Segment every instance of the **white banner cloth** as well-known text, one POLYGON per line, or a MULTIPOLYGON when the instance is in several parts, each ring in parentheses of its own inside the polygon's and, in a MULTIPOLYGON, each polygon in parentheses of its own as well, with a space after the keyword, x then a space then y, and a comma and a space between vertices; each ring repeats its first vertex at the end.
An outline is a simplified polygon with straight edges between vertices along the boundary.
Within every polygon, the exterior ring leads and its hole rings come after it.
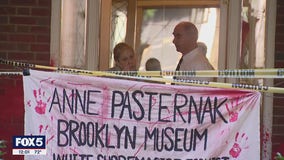
POLYGON ((24 156, 30 160, 150 160, 168 160, 172 159, 179 160, 225 160, 229 159, 248 160, 255 160, 260 159, 260 93, 253 91, 199 87, 176 85, 170 85, 109 78, 76 75, 30 70, 30 76, 24 76, 25 124, 25 135, 46 135, 47 152, 46 156, 24 156))

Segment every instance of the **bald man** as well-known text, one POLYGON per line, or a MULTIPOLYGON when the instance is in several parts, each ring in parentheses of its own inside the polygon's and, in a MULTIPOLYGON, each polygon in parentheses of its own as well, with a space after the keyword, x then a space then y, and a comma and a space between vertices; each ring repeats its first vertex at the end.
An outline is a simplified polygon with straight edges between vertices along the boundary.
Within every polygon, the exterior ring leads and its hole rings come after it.
MULTIPOLYGON (((198 30, 194 24, 190 22, 181 22, 175 26, 173 33, 174 37, 173 42, 175 46, 177 51, 181 53, 182 55, 181 59, 176 69, 178 71, 183 71, 204 70, 214 70, 214 69, 206 57, 203 50, 200 46, 199 47, 197 42, 198 38, 198 30)), ((214 81, 214 77, 207 77, 197 78, 187 77, 186 79, 198 80, 209 81, 214 81)))

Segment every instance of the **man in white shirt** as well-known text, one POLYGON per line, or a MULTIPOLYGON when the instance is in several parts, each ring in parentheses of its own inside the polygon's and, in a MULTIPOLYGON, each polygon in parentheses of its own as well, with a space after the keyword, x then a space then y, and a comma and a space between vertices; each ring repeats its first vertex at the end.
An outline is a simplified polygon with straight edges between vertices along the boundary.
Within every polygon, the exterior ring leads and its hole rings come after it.
MULTIPOLYGON (((197 44, 198 36, 198 30, 194 24, 190 22, 181 22, 175 26, 173 34, 174 36, 173 42, 178 52, 182 53, 182 56, 180 61, 176 69, 178 71, 186 71, 207 70, 214 70, 214 69, 206 57, 202 48, 197 44)), ((195 80, 210 81, 214 81, 214 77, 203 77, 195 78, 189 77, 185 79, 195 80)))

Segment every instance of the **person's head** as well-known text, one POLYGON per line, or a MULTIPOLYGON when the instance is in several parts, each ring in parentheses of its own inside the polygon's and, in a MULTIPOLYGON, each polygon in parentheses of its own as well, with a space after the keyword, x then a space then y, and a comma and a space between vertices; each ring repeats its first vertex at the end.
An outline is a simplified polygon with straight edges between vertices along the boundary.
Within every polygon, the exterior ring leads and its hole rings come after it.
POLYGON ((161 67, 160 62, 158 59, 154 58, 149 58, 146 62, 145 67, 147 72, 148 71, 161 71, 161 67))
POLYGON ((205 43, 201 42, 197 42, 198 47, 200 47, 202 51, 202 54, 203 52, 205 56, 207 52, 207 47, 205 43))
POLYGON ((123 43, 118 43, 114 48, 113 52, 114 54, 114 58, 116 65, 117 66, 123 71, 132 71, 136 70, 136 63, 135 54, 133 48, 127 44, 122 42, 123 43))
POLYGON ((185 54, 191 51, 197 47, 198 34, 198 30, 196 26, 193 23, 185 21, 183 22, 181 22, 176 25, 173 32, 174 37, 173 42, 175 46, 177 51, 183 54, 185 54))

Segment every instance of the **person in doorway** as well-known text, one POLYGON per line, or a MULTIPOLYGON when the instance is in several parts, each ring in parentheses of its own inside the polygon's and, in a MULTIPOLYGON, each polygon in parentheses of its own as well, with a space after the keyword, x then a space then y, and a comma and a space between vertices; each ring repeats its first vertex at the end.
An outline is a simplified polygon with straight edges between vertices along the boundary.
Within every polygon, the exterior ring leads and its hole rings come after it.
MULTIPOLYGON (((174 29, 173 34, 174 37, 173 42, 176 48, 176 51, 181 53, 183 55, 182 56, 177 66, 176 70, 179 71, 188 71, 207 70, 214 70, 213 66, 210 63, 206 57, 202 50, 202 47, 198 46, 197 39, 198 41, 198 30, 196 26, 192 23, 190 22, 184 21, 177 24, 174 29)), ((179 78, 186 79, 195 80, 210 81, 214 81, 214 77, 204 77, 200 78, 200 77, 196 78, 188 77, 181 77, 179 78)), ((177 79, 179 79, 178 76, 177 79)))
POLYGON ((123 42, 120 42, 122 43, 118 43, 114 48, 113 51, 115 63, 115 66, 111 68, 108 69, 108 71, 136 71, 136 62, 135 53, 132 47, 127 44, 123 42))
MULTIPOLYGON (((146 61, 145 66, 146 71, 160 71, 162 70, 161 67, 160 61, 156 58, 150 58, 146 61)), ((150 81, 148 82, 154 83, 165 84, 164 82, 154 81, 150 81)), ((161 75, 160 79, 162 77, 161 75)), ((146 81, 147 83, 147 80, 146 81)))
POLYGON ((207 47, 205 43, 201 42, 197 42, 198 47, 200 47, 204 55, 206 56, 207 52, 207 47))
POLYGON ((159 60, 155 58, 150 58, 146 61, 145 65, 146 71, 161 71, 161 65, 159 60))

